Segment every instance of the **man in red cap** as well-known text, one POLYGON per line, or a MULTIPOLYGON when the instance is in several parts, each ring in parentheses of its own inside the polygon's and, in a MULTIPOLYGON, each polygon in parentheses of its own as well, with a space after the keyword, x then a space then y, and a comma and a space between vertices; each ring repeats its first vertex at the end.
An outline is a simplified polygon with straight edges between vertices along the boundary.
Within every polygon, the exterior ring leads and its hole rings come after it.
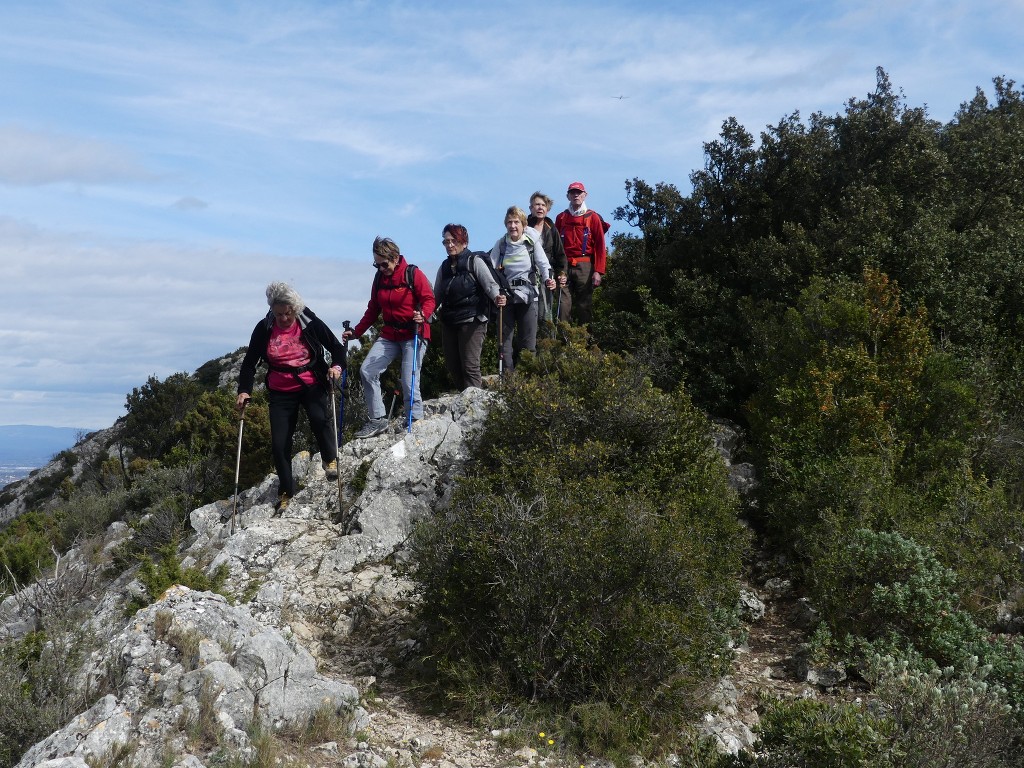
POLYGON ((606 252, 605 234, 608 228, 599 214, 587 208, 586 203, 587 193, 583 182, 575 181, 569 185, 567 192, 569 207, 555 218, 555 228, 561 236, 567 262, 567 292, 563 290, 559 315, 563 319, 569 319, 570 311, 575 322, 586 324, 590 322, 592 315, 592 296, 594 288, 599 287, 606 268, 606 252))

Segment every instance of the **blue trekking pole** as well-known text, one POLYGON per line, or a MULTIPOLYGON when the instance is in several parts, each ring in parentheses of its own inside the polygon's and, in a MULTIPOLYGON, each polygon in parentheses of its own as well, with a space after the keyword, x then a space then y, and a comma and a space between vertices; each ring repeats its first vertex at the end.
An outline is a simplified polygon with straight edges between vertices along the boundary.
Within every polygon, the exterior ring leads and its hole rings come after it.
POLYGON ((417 324, 414 336, 412 368, 410 387, 409 405, 407 419, 407 432, 411 434, 413 417, 413 407, 415 395, 416 377, 418 365, 418 351, 420 331, 423 324, 417 324))

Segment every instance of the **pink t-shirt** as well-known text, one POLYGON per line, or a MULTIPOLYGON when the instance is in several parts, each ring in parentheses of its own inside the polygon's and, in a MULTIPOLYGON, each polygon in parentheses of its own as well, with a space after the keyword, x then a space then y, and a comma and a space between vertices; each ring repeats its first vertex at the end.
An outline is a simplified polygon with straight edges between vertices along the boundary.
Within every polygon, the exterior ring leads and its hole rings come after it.
MULTIPOLYGON (((284 366, 299 367, 309 364, 311 360, 309 349, 301 340, 301 329, 298 322, 294 322, 289 329, 280 329, 275 322, 272 328, 267 350, 267 359, 271 366, 284 366)), ((316 384, 316 379, 312 371, 306 371, 298 375, 271 370, 266 383, 271 390, 289 392, 303 389, 298 379, 307 385, 316 384)))

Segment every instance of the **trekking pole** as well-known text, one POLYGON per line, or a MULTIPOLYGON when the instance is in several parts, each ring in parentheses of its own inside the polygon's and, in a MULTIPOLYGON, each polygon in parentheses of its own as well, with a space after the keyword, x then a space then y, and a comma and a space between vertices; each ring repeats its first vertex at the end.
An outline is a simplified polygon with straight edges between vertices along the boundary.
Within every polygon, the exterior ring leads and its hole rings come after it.
POLYGON ((499 383, 503 381, 504 354, 503 335, 503 313, 504 305, 499 306, 498 333, 498 339, 497 337, 499 354, 498 365, 499 383))
POLYGON ((554 312, 554 323, 558 323, 560 315, 560 303, 561 291, 562 287, 558 280, 556 280, 556 287, 555 292, 556 292, 554 312))
MULTIPOLYGON (((345 364, 342 369, 341 386, 341 404, 340 413, 336 421, 337 425, 336 432, 337 444, 340 449, 343 440, 345 403, 347 391, 347 360, 348 340, 346 339, 343 344, 345 352, 345 364)), ((350 321, 347 320, 342 323, 344 331, 350 331, 350 321)))
MULTIPOLYGON (((339 424, 337 406, 337 395, 336 388, 332 382, 331 387, 331 398, 335 437, 335 445, 340 448, 342 436, 342 432, 339 424)), ((337 487, 336 510, 339 521, 342 514, 342 484, 338 462, 340 458, 340 450, 336 450, 335 464, 337 469, 336 476, 337 487)), ((344 400, 342 400, 342 408, 344 404, 344 400)))
POLYGON ((413 403, 416 402, 416 371, 420 366, 420 332, 423 328, 423 323, 416 323, 416 332, 413 336, 413 377, 409 384, 409 426, 407 432, 413 432, 413 403))
POLYGON ((236 461, 235 481, 232 510, 229 531, 232 536, 235 531, 235 521, 238 497, 238 490, 240 474, 240 465, 242 446, 242 441, 245 417, 245 410, 250 399, 246 399, 243 403, 241 408, 236 461))
POLYGON ((392 397, 387 416, 389 423, 393 414, 395 404, 400 393, 400 390, 392 390, 392 397))

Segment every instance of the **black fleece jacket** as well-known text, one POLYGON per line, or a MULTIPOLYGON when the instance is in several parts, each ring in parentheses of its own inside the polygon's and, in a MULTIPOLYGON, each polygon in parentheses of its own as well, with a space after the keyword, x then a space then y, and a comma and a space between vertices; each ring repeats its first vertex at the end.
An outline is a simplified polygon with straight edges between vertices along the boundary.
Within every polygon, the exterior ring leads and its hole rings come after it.
MULTIPOLYGON (((344 368, 346 364, 346 348, 325 323, 321 320, 307 307, 295 318, 300 326, 300 338, 310 350, 314 374, 321 383, 327 384, 327 372, 330 365, 338 365, 344 368), (326 352, 330 355, 330 364, 326 352)), ((266 364, 266 353, 274 320, 273 311, 269 312, 254 328, 240 371, 238 383, 238 394, 245 393, 251 395, 257 367, 261 362, 266 364)))

